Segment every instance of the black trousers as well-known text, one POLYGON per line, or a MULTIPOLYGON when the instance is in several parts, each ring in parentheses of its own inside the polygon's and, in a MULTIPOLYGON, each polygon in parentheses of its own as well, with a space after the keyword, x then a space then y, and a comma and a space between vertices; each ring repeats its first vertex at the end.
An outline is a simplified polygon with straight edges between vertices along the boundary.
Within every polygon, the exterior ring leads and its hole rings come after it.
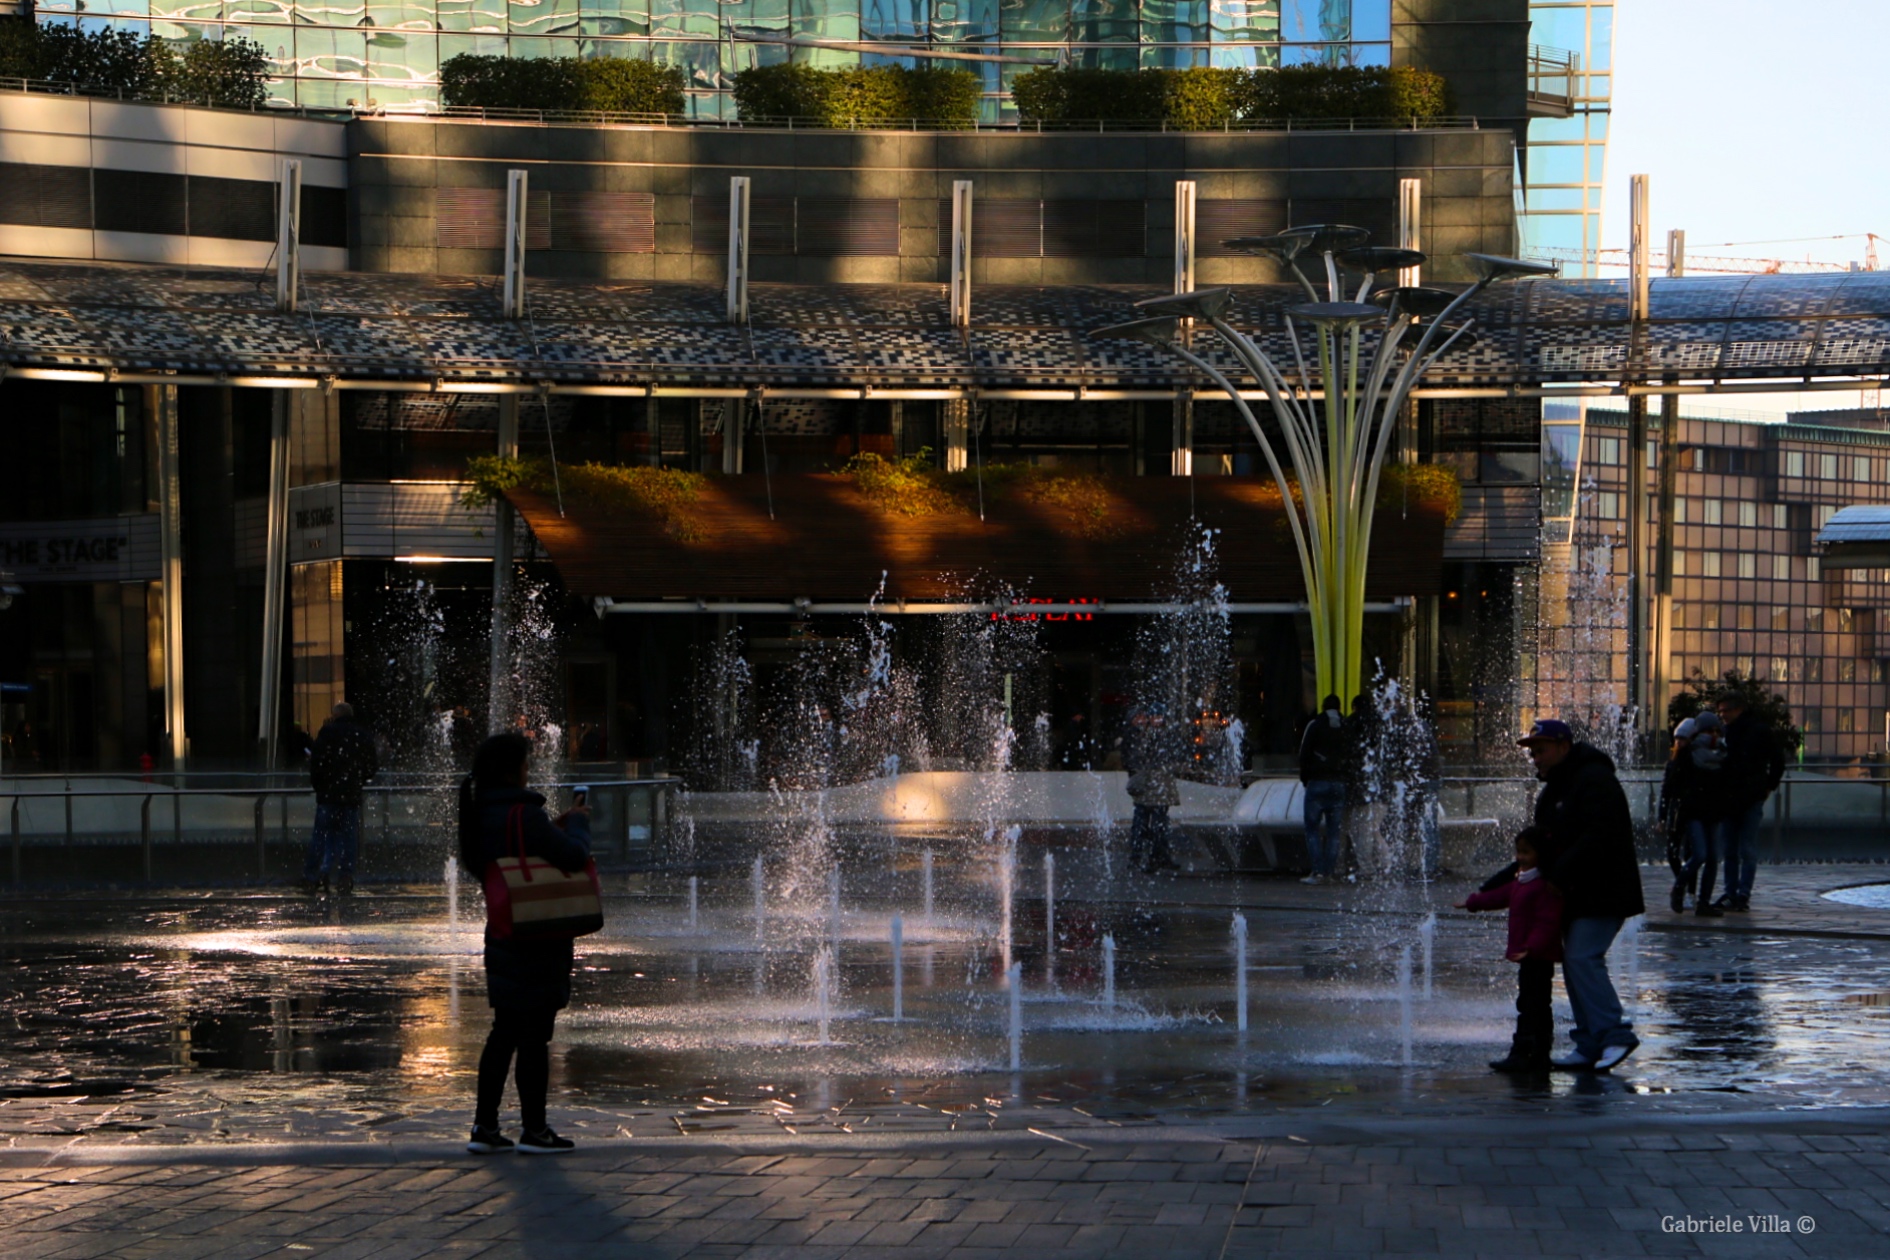
POLYGON ((1516 1001, 1517 1019, 1515 1035, 1518 1041, 1532 1041, 1545 1052, 1554 1040, 1554 1025, 1552 1005, 1552 989, 1555 964, 1550 961, 1527 959, 1518 965, 1518 995, 1516 1001))
POLYGON ((1173 864, 1169 844, 1169 805, 1145 805, 1137 803, 1133 810, 1130 833, 1129 856, 1131 864, 1146 873, 1173 864))
POLYGON ((523 1008, 495 1007, 493 1025, 479 1060, 475 1126, 496 1129, 507 1071, 516 1056, 515 1076, 524 1133, 536 1133, 546 1128, 546 1105, 549 1075, 549 1050, 556 1014, 554 1008, 523 1008))

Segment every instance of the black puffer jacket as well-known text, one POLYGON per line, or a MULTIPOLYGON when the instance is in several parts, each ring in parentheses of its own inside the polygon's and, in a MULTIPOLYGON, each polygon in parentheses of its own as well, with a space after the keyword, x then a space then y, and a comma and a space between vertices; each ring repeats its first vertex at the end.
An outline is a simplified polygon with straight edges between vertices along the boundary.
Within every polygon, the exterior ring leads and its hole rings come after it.
MULTIPOLYGON (((488 931, 485 938, 484 955, 489 1004, 494 1007, 560 1010, 570 1002, 574 952, 571 940, 521 942, 496 938, 488 931)), ((545 797, 524 789, 503 789, 482 794, 477 801, 484 866, 513 851, 508 835, 508 820, 513 808, 523 806, 524 850, 568 872, 582 869, 590 854, 588 819, 582 814, 567 815, 562 828, 544 815, 545 797)))
POLYGON ((323 725, 312 747, 310 766, 311 783, 319 804, 330 807, 357 807, 362 803, 363 786, 377 775, 379 768, 373 732, 351 718, 332 719, 323 725))
POLYGON ((1770 725, 1762 718, 1748 710, 1726 728, 1725 741, 1728 754, 1724 769, 1727 790, 1722 817, 1735 817, 1763 803, 1778 786, 1784 766, 1778 741, 1770 725))
POLYGON ((1562 762, 1545 774, 1534 812, 1534 823, 1550 831, 1552 853, 1542 855, 1543 875, 1563 894, 1566 918, 1600 917, 1627 918, 1645 911, 1633 824, 1627 799, 1610 757, 1588 744, 1577 742, 1562 762))

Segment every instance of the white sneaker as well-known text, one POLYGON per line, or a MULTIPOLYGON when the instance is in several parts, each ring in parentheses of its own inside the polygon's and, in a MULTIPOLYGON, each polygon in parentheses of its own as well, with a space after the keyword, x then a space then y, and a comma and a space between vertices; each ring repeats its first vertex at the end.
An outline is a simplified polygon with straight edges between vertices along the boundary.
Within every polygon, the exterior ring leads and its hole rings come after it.
POLYGON ((1299 882, 1305 885, 1319 885, 1325 883, 1324 876, 1314 873, 1302 878, 1299 882))
POLYGON ((1572 1051, 1551 1059, 1551 1067, 1561 1070, 1582 1071, 1594 1070, 1597 1061, 1577 1051, 1572 1051))
POLYGON ((1637 1047, 1638 1043, 1631 1045, 1612 1045, 1604 1048, 1599 1058, 1595 1061, 1594 1070, 1603 1072, 1611 1070, 1625 1060, 1637 1047))

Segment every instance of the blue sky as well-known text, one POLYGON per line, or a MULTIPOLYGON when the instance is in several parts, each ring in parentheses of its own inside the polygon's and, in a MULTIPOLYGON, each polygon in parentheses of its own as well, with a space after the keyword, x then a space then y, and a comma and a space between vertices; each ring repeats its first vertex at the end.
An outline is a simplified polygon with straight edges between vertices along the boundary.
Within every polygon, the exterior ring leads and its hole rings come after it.
MULTIPOLYGON (((1603 230, 1606 247, 1627 247, 1629 175, 1650 174, 1653 237, 1663 245, 1668 228, 1683 228, 1691 254, 1863 261, 1864 240, 1781 241, 1871 231, 1890 237, 1890 158, 1883 145, 1890 113, 1890 0, 1623 0, 1617 5, 1614 42, 1615 86, 1603 230)), ((1837 393, 1726 397, 1730 408, 1767 413, 1857 405, 1857 394, 1837 393)), ((1880 267, 1890 270, 1890 239, 1879 243, 1880 267)), ((1697 410, 1717 409, 1712 401, 1700 400, 1697 410)))

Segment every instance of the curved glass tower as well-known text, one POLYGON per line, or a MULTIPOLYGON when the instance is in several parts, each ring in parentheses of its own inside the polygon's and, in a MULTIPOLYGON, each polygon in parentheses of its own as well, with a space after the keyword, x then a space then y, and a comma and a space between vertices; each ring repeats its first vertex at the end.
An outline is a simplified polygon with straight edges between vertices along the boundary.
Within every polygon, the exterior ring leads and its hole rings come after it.
POLYGON ((1532 114, 1539 101, 1552 116, 1534 116, 1529 121, 1519 193, 1519 227, 1524 255, 1558 261, 1566 276, 1595 276, 1594 256, 1601 243, 1602 200, 1611 96, 1613 0, 1531 0, 1532 114))
POLYGON ((320 107, 422 108, 437 102, 439 66, 459 53, 528 57, 645 57, 686 69, 692 113, 704 117, 732 116, 731 75, 748 66, 791 60, 826 66, 915 62, 940 57, 983 73, 987 122, 1006 116, 1011 78, 1034 63, 1106 67, 1255 67, 1313 62, 1388 65, 1391 47, 1391 0, 40 0, 41 18, 122 27, 180 42, 240 33, 262 43, 279 72, 274 98, 283 103, 320 107))

